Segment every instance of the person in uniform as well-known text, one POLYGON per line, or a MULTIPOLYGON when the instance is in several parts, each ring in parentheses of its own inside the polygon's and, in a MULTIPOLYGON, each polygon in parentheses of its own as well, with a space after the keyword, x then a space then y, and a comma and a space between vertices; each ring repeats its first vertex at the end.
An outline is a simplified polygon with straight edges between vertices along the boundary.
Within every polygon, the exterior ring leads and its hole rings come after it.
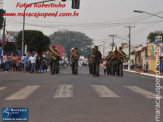
POLYGON ((77 76, 78 70, 78 63, 80 55, 79 54, 77 51, 77 48, 72 48, 71 51, 72 51, 70 59, 71 59, 72 65, 72 74, 76 74, 77 76))
POLYGON ((89 66, 89 70, 90 74, 93 74, 93 60, 91 56, 92 53, 94 49, 94 47, 92 47, 91 52, 88 57, 89 66))
POLYGON ((102 55, 100 51, 98 51, 98 46, 95 46, 93 51, 92 52, 91 56, 93 60, 93 75, 95 76, 99 76, 99 68, 100 64, 102 61, 102 55))
POLYGON ((105 58, 106 60, 106 69, 107 75, 111 75, 111 70, 112 72, 111 68, 112 64, 112 59, 111 59, 113 56, 113 54, 111 50, 108 54, 109 55, 105 58))
POLYGON ((59 66, 59 62, 61 59, 60 54, 56 49, 56 51, 58 54, 56 58, 56 74, 60 73, 59 72, 59 68, 60 70, 59 66))
POLYGON ((55 58, 56 59, 52 58, 51 59, 51 74, 57 74, 58 73, 57 69, 58 71, 58 59, 59 55, 57 50, 56 50, 55 46, 52 46, 51 50, 52 49, 55 53, 56 51, 55 58))
MULTIPOLYGON (((119 69, 119 75, 122 76, 123 76, 123 63, 120 59, 118 63, 119 69)), ((126 54, 123 52, 122 47, 119 47, 119 52, 121 52, 122 56, 121 54, 121 58, 124 57, 126 57, 126 54)))
POLYGON ((119 76, 119 61, 116 57, 116 55, 113 51, 113 55, 111 59, 112 61, 112 66, 111 70, 112 68, 112 73, 110 73, 114 76, 119 76))

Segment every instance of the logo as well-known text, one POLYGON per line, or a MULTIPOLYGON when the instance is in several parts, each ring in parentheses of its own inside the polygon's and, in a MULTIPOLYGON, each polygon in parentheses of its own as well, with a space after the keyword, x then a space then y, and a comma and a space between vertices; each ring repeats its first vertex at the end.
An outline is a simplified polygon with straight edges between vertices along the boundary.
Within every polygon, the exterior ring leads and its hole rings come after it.
POLYGON ((28 119, 28 109, 26 108, 3 108, 1 109, 2 115, 2 121, 27 121, 28 119))

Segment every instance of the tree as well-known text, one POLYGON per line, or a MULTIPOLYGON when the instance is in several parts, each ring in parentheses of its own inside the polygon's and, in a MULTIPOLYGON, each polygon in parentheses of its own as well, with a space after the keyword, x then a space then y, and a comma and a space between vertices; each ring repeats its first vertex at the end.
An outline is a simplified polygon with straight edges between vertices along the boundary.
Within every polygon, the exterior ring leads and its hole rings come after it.
POLYGON ((162 36, 163 38, 163 31, 154 31, 156 32, 152 32, 148 35, 147 39, 151 42, 150 43, 155 41, 155 37, 158 36, 162 36))
POLYGON ((3 27, 3 24, 4 20, 3 13, 4 13, 6 12, 2 9, 0 9, 0 31, 3 27))
POLYGON ((79 51, 80 55, 82 55, 86 57, 87 57, 90 52, 91 48, 91 47, 93 44, 93 40, 84 34, 84 33, 72 31, 64 30, 63 31, 59 31, 55 32, 51 35, 49 36, 51 41, 51 44, 58 45, 63 45, 65 48, 67 52, 68 58, 70 57, 71 51, 70 52, 71 48, 76 47, 78 48, 78 53, 79 51))
MULTIPOLYGON (((25 45, 28 45, 28 51, 32 52, 33 51, 37 51, 39 53, 43 51, 46 51, 48 48, 50 44, 50 38, 42 33, 41 31, 33 30, 25 30, 25 39, 24 37, 25 41, 25 45)), ((17 49, 21 49, 22 47, 21 48, 22 44, 22 30, 18 35, 16 42, 17 49)))

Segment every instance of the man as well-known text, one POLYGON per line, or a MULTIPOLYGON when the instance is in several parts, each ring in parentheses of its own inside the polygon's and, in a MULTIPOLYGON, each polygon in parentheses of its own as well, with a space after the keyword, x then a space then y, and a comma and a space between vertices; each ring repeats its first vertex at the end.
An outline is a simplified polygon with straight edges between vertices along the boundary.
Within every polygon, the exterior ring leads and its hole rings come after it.
MULTIPOLYGON (((118 59, 119 63, 118 61, 119 70, 119 74, 122 78, 123 74, 123 62, 119 60, 118 59)), ((121 52, 122 56, 121 54, 121 58, 126 57, 126 54, 122 51, 122 47, 119 47, 119 52, 121 52)))
POLYGON ((70 59, 71 59, 72 65, 72 74, 73 74, 77 75, 78 71, 78 63, 80 55, 79 54, 77 51, 77 48, 72 48, 71 51, 72 51, 70 59))
POLYGON ((29 61, 31 64, 31 69, 30 73, 34 73, 36 61, 36 58, 33 53, 32 55, 29 59, 29 61))
POLYGON ((56 74, 60 73, 59 72, 59 61, 61 61, 60 53, 56 50, 56 51, 58 54, 56 61, 56 74))
MULTIPOLYGON (((59 69, 59 64, 58 66, 59 62, 59 54, 55 47, 56 46, 52 46, 51 49, 55 52, 57 53, 55 54, 51 54, 53 55, 53 59, 51 56, 51 74, 56 74, 54 73, 58 74, 59 72, 58 67, 59 69)), ((50 53, 52 53, 52 52, 48 52, 50 56, 50 53)))
POLYGON ((93 75, 95 76, 99 76, 99 68, 100 64, 102 61, 102 55, 100 51, 98 51, 98 46, 95 46, 94 48, 94 52, 93 50, 91 56, 93 60, 93 75))
POLYGON ((107 75, 111 75, 111 71, 112 59, 111 59, 113 56, 113 54, 111 50, 108 54, 109 55, 105 58, 106 60, 106 67, 107 75))
POLYGON ((111 74, 114 76, 117 75, 115 76, 119 76, 119 61, 116 57, 115 51, 114 53, 113 51, 113 55, 111 59, 112 60, 112 64, 111 68, 112 72, 111 74))
POLYGON ((22 72, 26 72, 27 68, 28 58, 29 57, 25 55, 27 54, 23 54, 23 57, 21 58, 22 66, 22 72))
POLYGON ((94 51, 94 47, 92 47, 91 52, 88 56, 88 60, 89 64, 88 63, 89 67, 89 70, 90 74, 93 74, 93 60, 91 56, 92 52, 94 51))

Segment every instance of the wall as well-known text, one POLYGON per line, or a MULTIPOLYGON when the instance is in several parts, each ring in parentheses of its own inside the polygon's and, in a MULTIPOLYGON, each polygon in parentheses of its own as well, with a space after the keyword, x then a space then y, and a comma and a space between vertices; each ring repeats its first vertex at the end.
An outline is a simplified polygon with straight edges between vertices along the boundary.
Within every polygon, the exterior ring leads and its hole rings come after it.
POLYGON ((153 60, 149 60, 149 70, 154 71, 156 70, 156 59, 151 59, 153 60))

